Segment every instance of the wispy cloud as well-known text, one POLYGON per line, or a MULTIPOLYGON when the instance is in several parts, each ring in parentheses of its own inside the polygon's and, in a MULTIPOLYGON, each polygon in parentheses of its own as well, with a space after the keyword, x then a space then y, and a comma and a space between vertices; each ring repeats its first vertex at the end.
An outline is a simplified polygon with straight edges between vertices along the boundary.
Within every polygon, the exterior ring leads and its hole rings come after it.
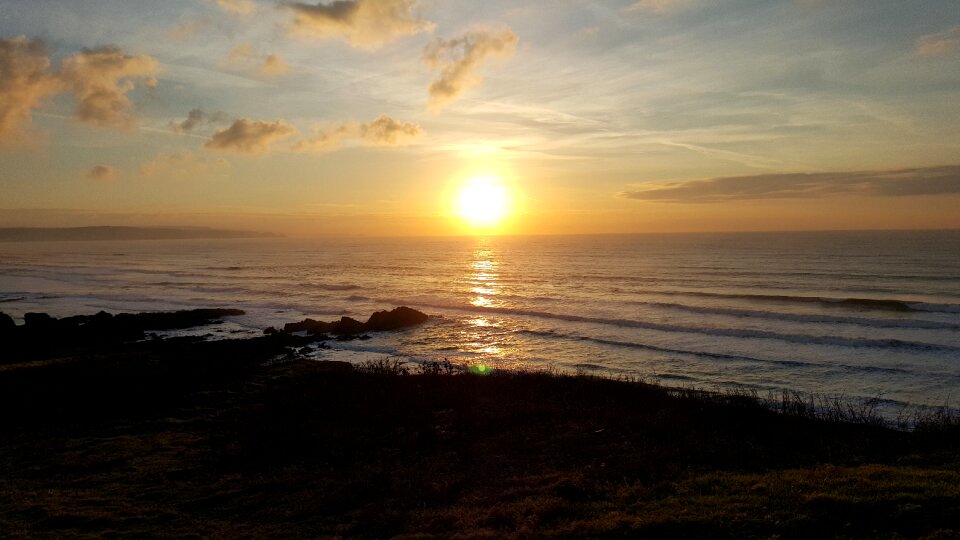
POLYGON ((190 179, 198 177, 208 177, 218 169, 229 167, 229 162, 221 157, 214 157, 193 152, 176 152, 172 153, 161 153, 140 165, 139 174, 145 177, 161 177, 171 179, 190 179))
POLYGON ((295 151, 325 151, 337 147, 342 141, 352 138, 358 139, 368 145, 383 146, 394 146, 408 143, 422 134, 423 130, 419 125, 407 122, 400 122, 386 115, 382 115, 375 120, 369 123, 344 122, 326 129, 315 130, 312 137, 299 141, 291 148, 295 151))
POLYGON ((712 203, 744 200, 775 199, 819 198, 841 194, 852 194, 883 197, 933 195, 960 195, 960 165, 949 166, 878 171, 770 174, 715 178, 682 182, 668 182, 645 185, 638 189, 621 193, 626 198, 648 201, 679 203, 712 203))
POLYGON ((316 129, 311 137, 299 141, 290 148, 297 152, 320 151, 325 151, 336 147, 345 139, 351 136, 355 131, 353 127, 348 124, 341 124, 331 128, 323 129, 316 129))
POLYGON ((110 180, 115 176, 115 171, 113 167, 108 165, 96 165, 85 174, 87 178, 99 181, 105 181, 110 180))
POLYGON ((466 90, 477 85, 483 79, 475 72, 489 56, 511 57, 518 42, 518 36, 510 29, 495 30, 475 29, 453 39, 437 38, 424 49, 423 60, 432 68, 439 71, 439 76, 429 85, 429 108, 436 110, 455 100, 466 90))
POLYGON ((688 7, 692 4, 692 0, 640 0, 626 8, 626 13, 652 13, 660 15, 670 14, 688 7))
POLYGON ((265 55, 258 53, 250 43, 242 43, 231 49, 225 61, 225 67, 232 70, 245 71, 262 79, 268 79, 278 77, 289 73, 291 67, 279 54, 273 53, 265 55))
POLYGON ((241 43, 241 44, 234 46, 229 52, 225 61, 228 66, 236 68, 242 67, 250 61, 255 55, 253 46, 249 43, 241 43))
POLYGON ((81 121, 101 126, 125 128, 133 126, 133 106, 126 95, 139 83, 149 86, 155 86, 160 64, 153 58, 145 55, 133 56, 125 54, 121 49, 113 46, 106 46, 77 53, 65 60, 62 75, 65 81, 72 86, 77 102, 76 117, 81 121))
POLYGON ((708 146, 693 144, 665 139, 659 139, 655 143, 665 146, 681 148, 712 158, 739 163, 749 167, 765 169, 773 168, 781 163, 776 160, 754 155, 708 147, 708 146))
POLYGON ((937 33, 922 36, 917 41, 915 47, 916 53, 923 56, 938 56, 947 54, 953 52, 960 51, 960 24, 945 31, 937 33))
POLYGON ((212 25, 212 20, 208 17, 198 17, 193 19, 184 21, 172 27, 168 31, 168 35, 173 39, 177 41, 186 41, 202 31, 208 30, 212 25))
POLYGON ((216 0, 217 5, 226 12, 235 14, 246 15, 253 13, 256 9, 257 5, 253 0, 216 0))
POLYGON ((13 142, 22 139, 24 129, 30 122, 33 110, 41 104, 44 99, 59 93, 62 89, 61 80, 49 71, 50 61, 45 44, 41 41, 22 36, 12 39, 0 40, 0 144, 13 142))
POLYGON ((268 149, 273 143, 291 136, 297 132, 295 128, 281 119, 271 122, 243 119, 238 119, 230 127, 216 132, 213 136, 204 146, 208 149, 215 150, 230 151, 247 154, 261 153, 268 149))
POLYGON ((277 53, 267 55, 258 68, 259 75, 264 78, 271 78, 281 76, 287 74, 290 70, 289 64, 277 53))
POLYGON ((374 49, 403 37, 425 32, 432 32, 435 27, 433 23, 422 18, 417 11, 417 4, 415 0, 336 0, 329 3, 312 4, 296 2, 289 2, 281 5, 295 14, 290 29, 291 33, 298 36, 326 39, 340 38, 356 48, 374 49))

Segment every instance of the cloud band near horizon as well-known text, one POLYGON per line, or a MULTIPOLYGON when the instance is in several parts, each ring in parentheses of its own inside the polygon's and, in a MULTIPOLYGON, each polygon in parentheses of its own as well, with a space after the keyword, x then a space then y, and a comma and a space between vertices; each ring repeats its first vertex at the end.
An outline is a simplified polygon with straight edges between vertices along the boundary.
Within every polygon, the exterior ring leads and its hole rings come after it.
POLYGON ((780 199, 811 199, 837 195, 856 195, 880 197, 935 195, 960 195, 960 164, 947 166, 876 171, 831 172, 819 173, 785 173, 713 178, 680 182, 659 183, 620 193, 623 198, 653 202, 680 203, 718 203, 745 200, 780 199))

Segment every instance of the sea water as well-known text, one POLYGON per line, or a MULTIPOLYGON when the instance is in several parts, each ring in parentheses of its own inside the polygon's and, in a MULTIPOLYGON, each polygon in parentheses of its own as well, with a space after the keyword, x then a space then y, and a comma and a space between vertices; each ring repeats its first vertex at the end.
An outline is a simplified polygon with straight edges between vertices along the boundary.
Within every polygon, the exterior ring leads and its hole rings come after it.
POLYGON ((323 359, 366 360, 393 356, 413 362, 442 361, 501 369, 549 369, 640 377, 673 386, 705 388, 743 388, 764 394, 786 389, 854 399, 877 399, 888 411, 907 406, 956 406, 960 400, 960 231, 920 232, 844 232, 383 239, 293 239, 0 243, 0 310, 20 319, 26 311, 43 311, 55 316, 211 307, 238 307, 248 313, 196 331, 212 339, 260 334, 264 328, 304 319, 333 320, 345 315, 364 320, 374 311, 406 305, 431 314, 429 323, 401 332, 373 334, 369 340, 331 343, 313 356, 323 359))

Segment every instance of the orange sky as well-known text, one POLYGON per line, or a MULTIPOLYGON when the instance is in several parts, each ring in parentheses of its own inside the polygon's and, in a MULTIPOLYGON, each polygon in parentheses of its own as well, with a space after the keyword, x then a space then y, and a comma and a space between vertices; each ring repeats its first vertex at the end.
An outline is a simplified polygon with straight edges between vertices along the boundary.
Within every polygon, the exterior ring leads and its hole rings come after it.
POLYGON ((953 0, 932 0, 920 6, 885 0, 867 3, 789 0, 761 5, 693 0, 555 2, 348 0, 337 10, 330 2, 278 4, 261 0, 190 0, 81 3, 0 1, 0 226, 193 225, 269 230, 294 235, 359 235, 536 234, 835 229, 960 228, 960 15, 953 0), (492 178, 510 194, 508 215, 495 226, 475 227, 458 216, 458 192, 476 178, 492 178))

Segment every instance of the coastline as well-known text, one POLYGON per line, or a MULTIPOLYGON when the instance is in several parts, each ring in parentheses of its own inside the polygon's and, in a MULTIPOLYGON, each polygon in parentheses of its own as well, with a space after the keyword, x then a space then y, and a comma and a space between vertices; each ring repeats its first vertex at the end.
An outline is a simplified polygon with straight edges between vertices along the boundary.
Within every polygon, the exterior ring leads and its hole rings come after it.
POLYGON ((566 536, 742 537, 747 536, 948 537, 960 530, 960 427, 955 416, 930 417, 911 432, 892 430, 864 418, 815 418, 801 408, 774 410, 749 396, 676 391, 643 382, 534 372, 482 376, 436 364, 417 369, 387 361, 359 366, 297 358, 317 337, 280 331, 249 339, 154 338, 147 327, 201 324, 230 313, 214 310, 129 316, 124 335, 97 330, 94 317, 77 319, 73 335, 49 326, 0 364, 0 399, 6 411, 0 431, 0 525, 11 535, 255 536, 444 537, 456 534, 473 537, 566 536))
POLYGON ((948 255, 957 235, 923 234, 905 238, 878 236, 863 244, 861 235, 820 236, 781 242, 741 235, 659 240, 647 237, 577 238, 434 240, 423 242, 252 240, 7 244, 0 309, 18 318, 31 311, 63 316, 101 310, 120 312, 188 309, 196 305, 236 307, 248 312, 207 330, 164 332, 167 336, 212 333, 218 338, 240 337, 304 318, 365 317, 384 306, 408 305, 436 316, 414 336, 408 333, 374 335, 372 340, 339 344, 316 357, 357 361, 387 354, 427 361, 481 362, 503 369, 560 369, 573 373, 583 364, 595 364, 597 374, 655 378, 669 384, 715 389, 749 388, 764 396, 791 390, 846 396, 855 401, 883 397, 885 414, 894 419, 904 407, 936 407, 957 402, 960 382, 955 364, 949 361, 960 350, 955 262, 948 255), (863 261, 883 260, 883 272, 863 261), (829 252, 839 255, 827 260, 810 255, 829 252), (910 261, 931 260, 926 270, 910 261))

